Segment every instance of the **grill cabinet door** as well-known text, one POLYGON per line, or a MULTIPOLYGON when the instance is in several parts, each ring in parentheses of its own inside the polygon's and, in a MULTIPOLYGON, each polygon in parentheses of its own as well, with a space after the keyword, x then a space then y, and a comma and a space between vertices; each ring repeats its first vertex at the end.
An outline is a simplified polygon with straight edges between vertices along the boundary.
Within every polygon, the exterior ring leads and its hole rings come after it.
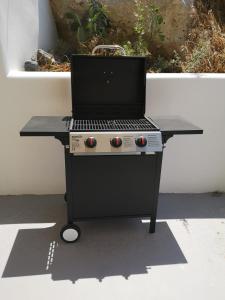
POLYGON ((125 155, 113 156, 75 156, 71 157, 72 171, 71 181, 72 187, 72 214, 74 219, 104 217, 135 216, 149 216, 151 212, 152 202, 156 193, 155 188, 156 169, 157 163, 156 155, 125 155))

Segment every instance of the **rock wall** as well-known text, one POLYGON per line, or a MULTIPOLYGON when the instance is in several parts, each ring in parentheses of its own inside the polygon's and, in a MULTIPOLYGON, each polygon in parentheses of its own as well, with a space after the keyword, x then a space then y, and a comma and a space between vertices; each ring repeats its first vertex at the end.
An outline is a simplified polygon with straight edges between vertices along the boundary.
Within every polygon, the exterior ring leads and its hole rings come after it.
MULTIPOLYGON (((179 49, 180 45, 184 42, 186 33, 187 33, 192 21, 193 13, 193 0, 140 0, 143 1, 149 1, 159 7, 161 15, 163 16, 164 22, 162 26, 162 31, 166 39, 162 43, 154 39, 154 43, 158 43, 155 48, 162 48, 168 52, 179 49)), ((134 14, 135 10, 135 0, 99 0, 106 8, 108 12, 108 15, 112 23, 115 27, 119 27, 122 32, 127 36, 132 35, 135 18, 134 14)), ((56 22, 59 34, 62 39, 68 42, 74 42, 74 35, 71 34, 68 22, 64 16, 67 11, 72 9, 78 15, 81 17, 87 12, 88 0, 50 0, 50 2, 56 22)))

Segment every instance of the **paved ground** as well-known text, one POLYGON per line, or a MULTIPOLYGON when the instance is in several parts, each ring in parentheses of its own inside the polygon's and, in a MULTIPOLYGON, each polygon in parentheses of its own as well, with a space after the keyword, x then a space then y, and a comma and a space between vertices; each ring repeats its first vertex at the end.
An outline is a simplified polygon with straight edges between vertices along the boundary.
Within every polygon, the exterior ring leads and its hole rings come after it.
POLYGON ((84 300, 88 299, 95 300, 140 300, 144 299, 191 300, 225 299, 225 194, 202 194, 198 195, 164 194, 160 196, 159 215, 156 234, 151 235, 147 234, 149 224, 147 220, 137 220, 101 221, 81 223, 82 235, 80 242, 72 245, 64 244, 59 238, 58 232, 65 221, 65 204, 62 196, 36 196, 0 197, 0 271, 2 275, 0 281, 0 300, 73 299, 84 300))

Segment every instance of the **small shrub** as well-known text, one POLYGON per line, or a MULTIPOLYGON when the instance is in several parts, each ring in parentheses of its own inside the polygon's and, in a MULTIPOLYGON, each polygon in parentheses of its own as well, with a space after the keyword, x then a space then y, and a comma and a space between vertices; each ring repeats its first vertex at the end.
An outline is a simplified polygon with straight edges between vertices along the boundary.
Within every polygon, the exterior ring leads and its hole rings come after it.
POLYGON ((136 22, 133 29, 135 38, 133 41, 129 41, 125 42, 123 46, 129 55, 134 55, 151 56, 150 49, 149 51, 148 44, 155 38, 159 38, 162 42, 165 38, 161 30, 161 25, 164 23, 163 18, 160 13, 159 8, 152 4, 150 0, 145 3, 139 0, 135 0, 135 12, 136 22), (150 41, 146 42, 148 38, 150 41))
POLYGON ((91 36, 96 35, 101 37, 105 37, 107 32, 107 28, 108 28, 110 24, 105 7, 97 1, 95 0, 89 0, 88 18, 87 21, 86 27, 91 36))
POLYGON ((211 73, 225 73, 225 35, 223 30, 221 26, 216 19, 212 11, 205 11, 203 6, 199 2, 198 11, 198 16, 197 14, 195 25, 192 29, 187 38, 187 40, 181 49, 183 56, 182 62, 181 64, 183 72, 204 73, 206 72, 211 73))
POLYGON ((156 56, 158 57, 153 57, 150 62, 149 72, 158 73, 174 73, 178 72, 178 73, 182 71, 181 66, 181 58, 179 54, 174 50, 173 55, 170 59, 163 57, 160 55, 156 56))
POLYGON ((99 37, 104 38, 107 32, 107 28, 109 27, 109 20, 106 14, 106 10, 104 6, 97 1, 95 0, 89 0, 88 3, 88 14, 82 19, 76 14, 72 11, 66 12, 65 17, 69 20, 70 24, 70 28, 72 32, 73 32, 77 35, 77 39, 80 44, 87 42, 91 39, 95 37, 99 37))

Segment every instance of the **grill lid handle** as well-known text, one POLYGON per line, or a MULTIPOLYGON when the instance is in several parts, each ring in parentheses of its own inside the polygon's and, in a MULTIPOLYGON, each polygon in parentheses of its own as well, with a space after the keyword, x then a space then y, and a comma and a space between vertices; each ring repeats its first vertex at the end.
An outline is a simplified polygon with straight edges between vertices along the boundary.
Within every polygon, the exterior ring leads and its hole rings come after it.
POLYGON ((117 50, 119 50, 123 56, 126 56, 126 53, 124 48, 119 45, 98 45, 93 49, 92 54, 93 55, 95 54, 97 50, 102 49, 117 50))

